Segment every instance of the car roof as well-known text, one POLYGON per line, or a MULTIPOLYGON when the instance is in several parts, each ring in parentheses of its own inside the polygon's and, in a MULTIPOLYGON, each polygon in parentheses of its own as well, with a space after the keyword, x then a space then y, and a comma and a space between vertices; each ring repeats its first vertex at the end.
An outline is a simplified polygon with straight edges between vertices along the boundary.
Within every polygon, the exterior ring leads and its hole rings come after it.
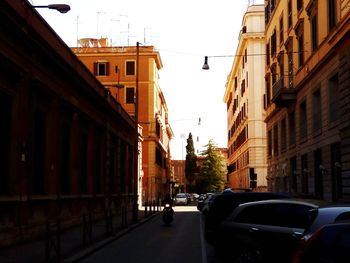
POLYGON ((244 209, 247 207, 259 205, 268 204, 296 204, 310 206, 310 209, 314 208, 318 208, 318 206, 312 203, 298 200, 288 199, 269 199, 267 200, 255 201, 243 203, 238 205, 239 206, 235 209, 233 211, 228 218, 231 219, 235 217, 238 214, 244 209))
POLYGON ((253 202, 244 203, 240 204, 239 207, 244 206, 248 206, 264 204, 282 203, 284 203, 289 204, 287 203, 294 204, 300 204, 313 206, 314 208, 318 208, 319 206, 315 204, 308 202, 299 200, 291 199, 267 199, 269 200, 251 201, 253 202))
POLYGON ((219 202, 222 200, 230 200, 234 202, 249 201, 261 200, 270 199, 288 198, 292 197, 288 194, 284 193, 272 192, 236 192, 230 193, 232 192, 227 192, 227 193, 219 195, 215 202, 219 202))

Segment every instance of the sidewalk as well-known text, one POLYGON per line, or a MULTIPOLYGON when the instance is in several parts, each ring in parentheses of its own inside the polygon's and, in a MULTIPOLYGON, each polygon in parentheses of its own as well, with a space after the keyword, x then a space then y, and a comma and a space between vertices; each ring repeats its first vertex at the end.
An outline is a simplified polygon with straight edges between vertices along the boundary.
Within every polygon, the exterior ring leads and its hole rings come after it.
MULTIPOLYGON (((155 217, 159 212, 155 211, 146 215, 143 210, 139 210, 139 219, 137 223, 132 223, 125 227, 113 227, 114 233, 109 235, 106 231, 106 221, 100 221, 94 224, 92 230, 92 236, 91 240, 87 245, 83 246, 82 240, 83 234, 83 228, 81 225, 63 232, 60 237, 60 249, 61 253, 60 260, 55 253, 54 249, 56 245, 54 242, 50 245, 50 258, 46 259, 47 252, 46 249, 47 247, 45 238, 35 241, 7 248, 0 249, 0 263, 30 263, 53 262, 61 262, 70 263, 77 262, 97 250, 103 247, 124 235, 141 225, 155 217)), ((115 222, 119 222, 118 218, 113 219, 113 225, 117 226, 115 222)))

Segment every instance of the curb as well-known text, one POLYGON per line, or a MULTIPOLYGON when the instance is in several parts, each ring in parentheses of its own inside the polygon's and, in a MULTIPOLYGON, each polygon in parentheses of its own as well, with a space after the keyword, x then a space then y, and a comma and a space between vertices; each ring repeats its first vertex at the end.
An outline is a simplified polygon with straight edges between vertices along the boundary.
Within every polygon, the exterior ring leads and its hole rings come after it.
POLYGON ((67 263, 75 263, 80 261, 111 243, 116 240, 120 238, 138 227, 149 221, 159 214, 160 213, 155 213, 143 219, 136 223, 131 225, 127 228, 123 230, 119 231, 113 236, 105 239, 92 245, 85 249, 81 250, 74 255, 64 259, 60 262, 67 263))

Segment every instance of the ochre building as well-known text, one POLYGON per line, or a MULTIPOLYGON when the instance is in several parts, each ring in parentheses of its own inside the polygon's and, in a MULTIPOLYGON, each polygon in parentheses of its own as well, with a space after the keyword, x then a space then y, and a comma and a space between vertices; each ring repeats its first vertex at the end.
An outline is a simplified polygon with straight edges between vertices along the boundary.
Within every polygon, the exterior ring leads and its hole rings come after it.
POLYGON ((140 150, 140 161, 142 164, 139 168, 142 188, 140 190, 141 203, 157 201, 161 199, 170 189, 171 172, 170 165, 170 141, 173 135, 168 119, 168 109, 164 95, 158 83, 159 71, 162 67, 162 62, 159 52, 152 46, 137 46, 118 47, 108 46, 108 39, 79 39, 80 46, 72 49, 77 56, 98 80, 103 84, 105 88, 132 117, 135 118, 135 104, 138 93, 138 122, 139 126, 142 130, 142 146, 140 150))
POLYGON ((265 103, 268 145, 267 157, 268 161, 268 189, 272 191, 286 191, 316 198, 335 201, 350 200, 350 165, 349 161, 350 111, 350 59, 350 0, 282 0, 278 1, 268 0, 265 4, 266 44, 265 103))
POLYGON ((227 105, 228 143, 228 172, 227 181, 228 186, 235 189, 240 188, 252 188, 255 190, 263 191, 267 189, 266 173, 267 175, 266 144, 266 125, 264 122, 264 106, 263 108, 265 58, 264 53, 265 49, 264 22, 264 5, 252 5, 248 7, 243 19, 242 29, 239 35, 239 41, 235 58, 228 79, 224 96, 224 101, 227 105))

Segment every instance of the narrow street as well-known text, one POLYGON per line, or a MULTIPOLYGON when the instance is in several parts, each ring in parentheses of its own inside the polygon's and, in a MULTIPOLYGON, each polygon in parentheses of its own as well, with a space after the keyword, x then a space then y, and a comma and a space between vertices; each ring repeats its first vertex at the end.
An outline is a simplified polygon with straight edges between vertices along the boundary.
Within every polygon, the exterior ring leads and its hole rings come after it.
POLYGON ((215 253, 212 247, 205 242, 202 230, 203 228, 201 215, 195 206, 178 206, 174 208, 175 211, 173 223, 169 226, 164 225, 162 221, 161 214, 117 240, 93 254, 80 261, 85 263, 94 262, 102 262, 106 263, 111 262, 150 262, 155 263, 160 262, 179 263, 193 262, 204 263, 221 263, 215 257, 215 253))

